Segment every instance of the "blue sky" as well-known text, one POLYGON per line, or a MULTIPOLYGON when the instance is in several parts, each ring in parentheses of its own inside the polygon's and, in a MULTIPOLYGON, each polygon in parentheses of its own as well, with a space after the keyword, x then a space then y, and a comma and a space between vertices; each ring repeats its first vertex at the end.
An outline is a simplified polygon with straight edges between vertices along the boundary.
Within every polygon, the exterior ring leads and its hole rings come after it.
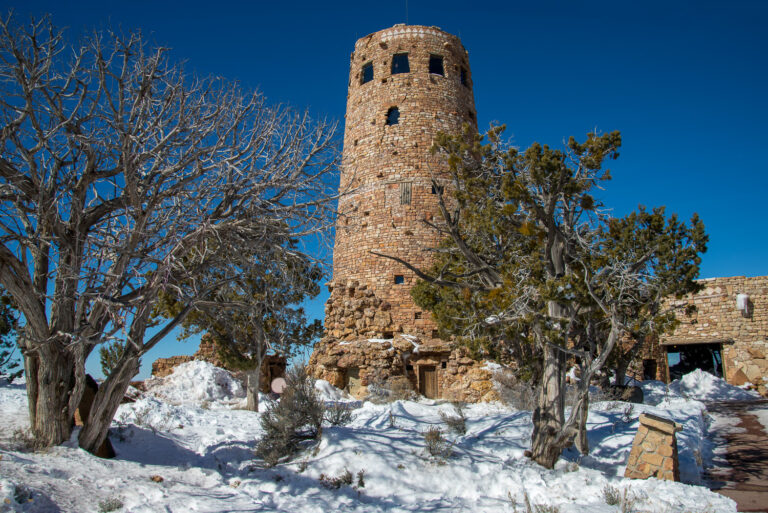
MULTIPOLYGON (((174 58, 185 61, 187 69, 203 75, 219 75, 262 91, 268 99, 343 121, 350 54, 356 39, 398 23, 433 25, 459 36, 469 52, 479 124, 483 129, 493 121, 505 123, 514 143, 524 148, 534 141, 557 145, 571 135, 582 138, 589 130, 622 131, 624 145, 602 199, 621 216, 639 205, 661 205, 685 218, 698 211, 711 238, 703 261, 701 277, 768 274, 765 255, 768 245, 765 209, 768 179, 765 149, 768 142, 768 2, 649 1, 637 2, 468 2, 407 0, 389 2, 218 2, 137 0, 76 2, 26 0, 0 2, 4 12, 11 7, 22 19, 51 12, 55 25, 68 27, 73 38, 91 28, 118 27, 125 31, 140 29, 154 42, 172 48, 174 58)), ((145 357, 142 377, 155 357, 194 352, 196 344, 168 341, 145 357)), ((321 316, 325 294, 309 307, 313 315, 321 316)))

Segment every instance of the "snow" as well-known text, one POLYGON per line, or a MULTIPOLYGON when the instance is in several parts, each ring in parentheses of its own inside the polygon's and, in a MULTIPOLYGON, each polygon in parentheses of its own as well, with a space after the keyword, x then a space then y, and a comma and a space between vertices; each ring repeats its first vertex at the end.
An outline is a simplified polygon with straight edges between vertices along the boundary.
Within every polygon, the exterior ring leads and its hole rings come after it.
POLYGON ((240 382, 232 377, 230 373, 207 362, 195 360, 178 365, 170 376, 163 378, 149 378, 145 383, 149 393, 172 404, 194 404, 199 405, 205 402, 236 401, 245 397, 245 390, 240 382))
POLYGON ((728 384, 727 382, 704 371, 698 369, 669 384, 670 391, 685 397, 690 397, 702 401, 750 400, 758 399, 761 397, 756 392, 745 390, 733 385, 728 384))
MULTIPOLYGON (((290 462, 266 470, 251 452, 262 435, 258 413, 237 409, 240 391, 213 367, 189 366, 168 377, 152 383, 147 394, 136 402, 120 405, 111 436, 118 456, 111 460, 101 460, 77 448, 75 433, 69 442, 42 453, 24 452, 12 447, 11 432, 5 426, 20 427, 28 423, 24 388, 16 385, 0 387, 0 510, 19 512, 42 511, 97 513, 100 502, 119 498, 126 513, 252 511, 289 512, 358 512, 479 511, 492 513, 524 510, 525 496, 535 505, 559 507, 561 513, 615 513, 621 509, 606 504, 602 492, 609 485, 628 492, 635 500, 635 511, 735 513, 734 502, 699 486, 702 471, 696 451, 701 451, 705 441, 704 403, 667 391, 656 404, 631 405, 610 400, 593 404, 589 418, 590 455, 582 457, 569 449, 554 470, 546 470, 524 457, 532 427, 530 413, 495 403, 472 404, 466 408, 466 435, 445 432, 453 453, 442 461, 426 454, 423 434, 431 425, 445 429, 440 413, 452 414, 451 404, 438 401, 398 401, 387 404, 363 403, 348 426, 324 427, 322 441, 290 462), (678 438, 682 477, 688 484, 654 480, 627 480, 621 476, 642 412, 666 416, 685 426, 678 438), (346 471, 363 472, 364 486, 353 485, 332 489, 321 482, 346 471)), ((324 381, 316 386, 325 400, 343 399, 345 395, 324 381)))

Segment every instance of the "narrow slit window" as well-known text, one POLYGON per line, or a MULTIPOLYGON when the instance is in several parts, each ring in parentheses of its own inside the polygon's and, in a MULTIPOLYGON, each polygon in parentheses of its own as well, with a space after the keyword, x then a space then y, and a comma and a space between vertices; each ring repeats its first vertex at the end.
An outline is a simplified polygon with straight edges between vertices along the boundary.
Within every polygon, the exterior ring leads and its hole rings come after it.
POLYGON ((391 72, 392 74, 409 73, 410 71, 408 56, 408 53, 400 53, 398 54, 394 54, 392 59, 391 72))
POLYGON ((444 72, 443 57, 436 55, 430 55, 429 62, 429 73, 439 75, 444 77, 444 72))
POLYGON ((400 205, 410 205, 412 196, 412 182, 400 182, 400 205))
POLYGON ((462 67, 460 70, 460 81, 462 85, 468 87, 468 73, 466 69, 467 68, 462 67))
POLYGON ((374 74, 373 66, 372 62, 368 62, 362 66, 360 84, 364 84, 373 80, 374 74))
POLYGON ((422 312, 415 312, 414 315, 414 319, 417 320, 422 319, 422 312))
POLYGON ((394 278, 394 283, 399 285, 400 284, 404 284, 404 275, 395 275, 394 278))
POLYGON ((391 107, 387 112, 386 121, 386 125, 395 125, 399 123, 399 117, 400 115, 398 107, 391 107))

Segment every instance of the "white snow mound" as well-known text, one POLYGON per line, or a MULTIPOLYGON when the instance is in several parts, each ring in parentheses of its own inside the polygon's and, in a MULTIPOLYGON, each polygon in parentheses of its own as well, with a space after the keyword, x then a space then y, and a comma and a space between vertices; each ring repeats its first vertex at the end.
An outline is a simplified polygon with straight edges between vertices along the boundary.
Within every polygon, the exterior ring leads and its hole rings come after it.
POLYGON ((700 369, 696 369, 690 373, 685 375, 681 378, 670 383, 669 388, 671 392, 681 396, 701 401, 751 400, 761 397, 756 392, 746 391, 700 369))
POLYGON ((172 404, 194 404, 199 405, 205 402, 219 402, 242 398, 246 395, 242 384, 227 371, 204 361, 196 360, 179 365, 174 369, 172 374, 163 378, 152 378, 146 381, 147 393, 158 397, 172 404))
POLYGON ((347 393, 335 387, 325 380, 319 379, 315 381, 315 388, 320 398, 324 401, 334 401, 338 402, 351 401, 355 401, 347 393))

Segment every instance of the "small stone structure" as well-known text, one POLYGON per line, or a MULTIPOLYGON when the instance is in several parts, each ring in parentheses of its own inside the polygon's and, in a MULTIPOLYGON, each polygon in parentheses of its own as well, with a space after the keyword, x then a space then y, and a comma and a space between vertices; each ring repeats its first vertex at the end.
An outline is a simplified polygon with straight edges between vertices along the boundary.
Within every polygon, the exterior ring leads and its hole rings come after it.
MULTIPOLYGON (((216 352, 215 343, 210 335, 206 334, 201 337, 201 341, 197 352, 192 355, 182 355, 165 358, 159 358, 152 363, 152 377, 164 377, 170 375, 176 366, 195 360, 200 360, 208 362, 215 366, 226 369, 226 365, 221 361, 216 352)), ((262 363, 259 388, 264 393, 269 393, 271 389, 270 384, 275 378, 284 376, 287 365, 287 359, 279 355, 267 355, 262 363)), ((233 371, 234 376, 245 383, 244 372, 228 369, 233 371)))
MULTIPOLYGON (((768 395, 768 302, 768 276, 750 277, 737 276, 706 279, 700 281, 704 288, 698 293, 679 300, 670 300, 671 305, 682 308, 695 305, 695 312, 687 314, 679 310, 676 315, 680 324, 673 333, 646 344, 643 353, 644 363, 653 365, 657 379, 668 381, 673 378, 668 365, 668 355, 675 352, 682 359, 697 352, 706 356, 707 352, 713 355, 712 368, 701 369, 720 375, 729 383, 740 386, 748 382, 753 384, 755 389, 764 396, 768 395)), ((683 361, 683 368, 678 373, 693 370, 685 366, 683 361)))
POLYGON ((682 430, 682 426, 670 420, 650 414, 641 414, 639 419, 640 423, 629 457, 624 477, 639 479, 655 478, 675 481, 679 481, 679 466, 676 436, 676 432, 682 430))

